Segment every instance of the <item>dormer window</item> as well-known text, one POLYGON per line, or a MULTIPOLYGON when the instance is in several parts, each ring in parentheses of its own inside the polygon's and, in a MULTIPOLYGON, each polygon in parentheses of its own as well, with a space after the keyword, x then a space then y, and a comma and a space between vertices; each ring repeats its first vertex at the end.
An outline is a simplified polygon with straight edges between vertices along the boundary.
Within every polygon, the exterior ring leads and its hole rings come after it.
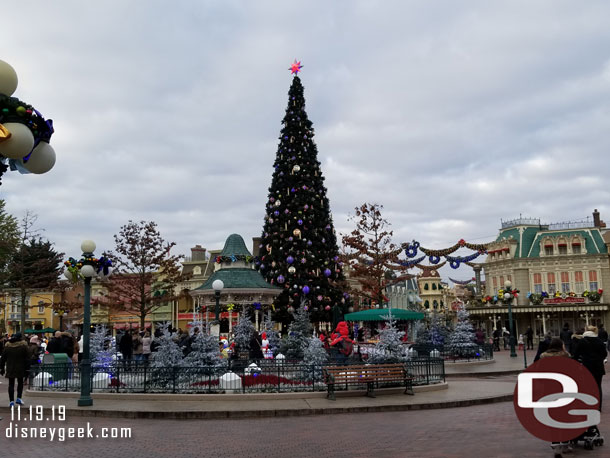
POLYGON ((193 270, 193 275, 201 275, 201 267, 199 266, 195 266, 193 270))
POLYGON ((561 255, 567 255, 568 253, 568 248, 567 241, 563 238, 558 241, 558 254, 561 255))
POLYGON ((545 244, 544 247, 544 252, 546 256, 552 256, 554 252, 554 248, 552 244, 545 244))
POLYGON ((572 253, 575 254, 581 254, 582 252, 581 245, 581 241, 579 237, 575 237, 572 241, 571 243, 572 253))

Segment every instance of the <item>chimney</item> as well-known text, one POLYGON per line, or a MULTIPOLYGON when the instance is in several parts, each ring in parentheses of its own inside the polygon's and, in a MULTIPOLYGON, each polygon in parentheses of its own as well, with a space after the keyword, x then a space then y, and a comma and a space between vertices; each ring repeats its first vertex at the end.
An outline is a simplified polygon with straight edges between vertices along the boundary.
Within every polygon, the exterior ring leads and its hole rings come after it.
POLYGON ((205 261, 206 251, 206 249, 201 246, 199 244, 192 248, 191 249, 191 260, 194 261, 205 261))
POLYGON ((606 226, 605 222, 600 219, 600 214, 598 210, 596 208, 593 213, 593 219, 594 227, 599 228, 605 228, 606 226))
POLYGON ((260 251, 261 237, 254 237, 252 238, 253 242, 253 246, 252 253, 254 257, 259 256, 260 251))

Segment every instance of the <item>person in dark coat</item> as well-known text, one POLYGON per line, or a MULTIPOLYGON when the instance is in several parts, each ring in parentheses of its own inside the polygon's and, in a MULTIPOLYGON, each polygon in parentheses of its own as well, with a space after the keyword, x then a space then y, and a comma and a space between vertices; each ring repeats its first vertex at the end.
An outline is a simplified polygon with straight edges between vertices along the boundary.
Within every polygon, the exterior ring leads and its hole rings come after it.
POLYGON ((560 338, 564 343, 566 350, 571 353, 573 352, 572 343, 572 337, 573 333, 569 328, 569 324, 565 323, 563 328, 561 332, 560 333, 560 338))
POLYGON ((130 332, 126 331, 122 338, 120 339, 119 348, 123 358, 123 365, 126 367, 130 365, 133 353, 133 340, 130 332))
POLYGON ((47 346, 46 351, 49 353, 62 353, 62 346, 61 333, 60 331, 56 331, 54 335, 50 340, 47 346))
POLYGON ((525 332, 526 338, 527 349, 532 349, 532 351, 534 347, 533 344, 533 338, 534 332, 531 327, 530 325, 525 332))
POLYGON ((537 353, 534 359, 534 362, 538 361, 543 353, 547 351, 549 349, 551 341, 552 341, 552 335, 549 331, 546 335, 544 340, 540 341, 538 348, 537 353))
POLYGON ((594 326, 589 326, 583 334, 583 338, 578 341, 573 353, 573 358, 583 364, 592 374, 598 386, 600 395, 600 400, 599 409, 601 412, 602 400, 602 389, 601 384, 603 376, 605 373, 604 362, 608 353, 603 343, 598 336, 598 329, 594 326))
POLYGON ((607 348, 608 346, 608 333, 603 324, 600 324, 598 328, 598 336, 602 341, 607 348))
POLYGON ((251 336, 249 344, 249 359, 264 359, 262 348, 262 339, 258 332, 254 331, 251 336))
POLYGON ((20 405, 24 404, 22 400, 24 378, 29 366, 29 362, 31 355, 27 342, 22 339, 21 333, 15 333, 5 346, 0 359, 0 375, 5 375, 9 380, 8 388, 10 407, 15 406, 15 380, 17 380, 17 396, 16 403, 20 405))

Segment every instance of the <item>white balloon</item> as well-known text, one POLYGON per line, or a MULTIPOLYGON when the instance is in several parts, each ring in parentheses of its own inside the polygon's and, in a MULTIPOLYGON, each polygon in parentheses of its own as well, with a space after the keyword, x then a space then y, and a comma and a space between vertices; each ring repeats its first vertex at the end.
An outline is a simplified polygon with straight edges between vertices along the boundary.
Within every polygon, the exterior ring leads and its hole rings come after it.
POLYGON ((20 159, 29 154, 34 144, 34 138, 32 133, 26 125, 19 123, 4 123, 3 126, 11 132, 11 137, 0 142, 0 154, 8 158, 15 159, 20 159))
POLYGON ((16 73, 12 66, 4 61, 0 60, 0 93, 5 95, 10 96, 14 93, 17 87, 18 83, 18 78, 16 73))
POLYGON ((42 174, 47 172, 52 169, 56 161, 56 155, 52 146, 48 142, 41 141, 34 149, 30 157, 24 164, 22 159, 22 166, 30 172, 36 174, 42 174))

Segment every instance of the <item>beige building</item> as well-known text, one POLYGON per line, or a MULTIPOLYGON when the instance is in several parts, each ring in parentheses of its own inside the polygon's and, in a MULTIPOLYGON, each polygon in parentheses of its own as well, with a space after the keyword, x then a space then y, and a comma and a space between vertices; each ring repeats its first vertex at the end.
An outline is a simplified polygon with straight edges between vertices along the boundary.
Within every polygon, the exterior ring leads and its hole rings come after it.
POLYGON ((539 220, 521 218, 516 220, 503 222, 498 238, 488 246, 488 257, 483 265, 486 283, 483 301, 473 302, 470 310, 473 321, 490 332, 495 327, 509 327, 508 306, 496 298, 507 282, 511 283, 511 288, 519 290, 518 297, 512 300, 512 311, 517 335, 524 333, 529 325, 539 335, 549 331, 557 336, 566 322, 572 330, 581 328, 589 324, 607 324, 610 318, 607 296, 610 292, 599 295, 599 291, 610 287, 610 267, 608 251, 610 236, 596 209, 592 221, 571 222, 554 224, 541 224, 539 220))

